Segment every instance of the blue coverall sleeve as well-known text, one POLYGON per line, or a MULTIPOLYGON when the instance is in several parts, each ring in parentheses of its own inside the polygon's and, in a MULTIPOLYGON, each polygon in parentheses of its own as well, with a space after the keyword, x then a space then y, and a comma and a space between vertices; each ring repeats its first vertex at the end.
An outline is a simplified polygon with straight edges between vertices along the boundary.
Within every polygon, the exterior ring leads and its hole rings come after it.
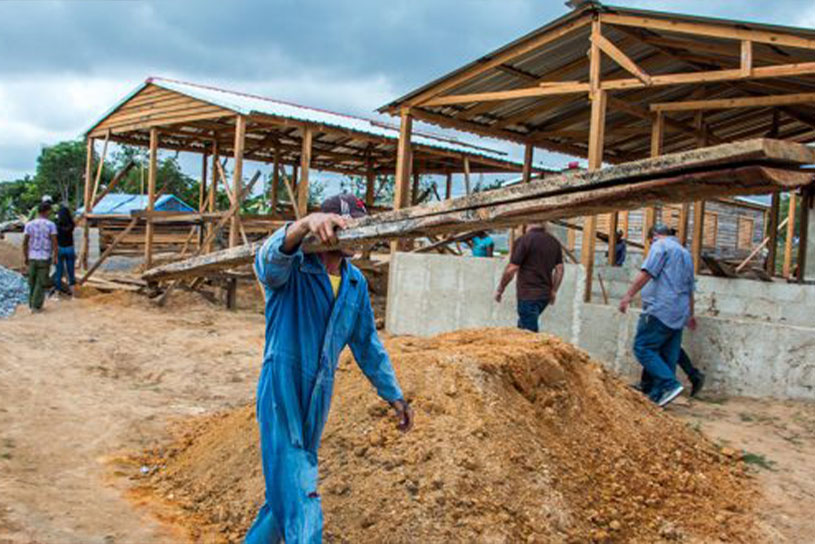
POLYGON ((258 278, 264 285, 272 289, 278 288, 285 284, 288 280, 295 262, 303 256, 302 250, 298 247, 296 251, 290 255, 283 252, 281 248, 289 226, 288 224, 276 231, 265 241, 255 256, 255 271, 258 278))
POLYGON ((400 388, 388 354, 379 338, 376 330, 373 311, 367 289, 367 284, 363 282, 358 321, 349 342, 350 347, 358 365, 367 378, 375 387, 379 396, 388 402, 403 399, 403 394, 400 388))

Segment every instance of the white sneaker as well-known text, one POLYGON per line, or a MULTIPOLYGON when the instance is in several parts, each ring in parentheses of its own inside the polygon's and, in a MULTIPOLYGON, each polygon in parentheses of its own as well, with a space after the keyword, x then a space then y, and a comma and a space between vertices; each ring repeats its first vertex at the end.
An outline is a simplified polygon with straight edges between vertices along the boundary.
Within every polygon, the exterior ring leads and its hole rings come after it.
POLYGON ((657 402, 658 406, 663 407, 675 400, 684 389, 683 385, 677 385, 676 387, 664 393, 657 402))

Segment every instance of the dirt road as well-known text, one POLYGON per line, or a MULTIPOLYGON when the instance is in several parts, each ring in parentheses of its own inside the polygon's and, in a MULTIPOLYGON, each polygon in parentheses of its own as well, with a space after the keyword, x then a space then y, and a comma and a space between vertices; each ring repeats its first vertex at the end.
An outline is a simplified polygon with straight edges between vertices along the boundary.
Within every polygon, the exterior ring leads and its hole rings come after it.
MULTIPOLYGON (((263 338, 263 316, 255 312, 230 313, 213 307, 186 293, 175 293, 168 307, 159 311, 137 297, 114 295, 51 304, 42 315, 21 314, 0 323, 0 543, 159 543, 184 541, 184 536, 173 527, 171 515, 162 523, 128 498, 129 480, 116 476, 114 458, 155 445, 167 436, 167 424, 173 420, 241 405, 253 397, 263 338)), ((724 446, 752 454, 749 458, 767 495, 766 520, 777 532, 779 542, 815 542, 815 525, 810 522, 815 507, 815 408, 814 404, 731 399, 723 403, 695 402, 672 408, 672 412, 696 425, 724 446)))
POLYGON ((178 292, 166 310, 148 309, 141 299, 114 295, 91 299, 51 303, 43 314, 33 315, 23 312, 0 324, 0 542, 83 543, 143 543, 176 541, 179 537, 124 498, 127 481, 113 476, 108 460, 121 452, 137 451, 155 443, 165 433, 168 420, 224 408, 252 397, 262 348, 263 317, 255 313, 232 313, 208 308, 204 303, 187 304, 191 295, 178 292))

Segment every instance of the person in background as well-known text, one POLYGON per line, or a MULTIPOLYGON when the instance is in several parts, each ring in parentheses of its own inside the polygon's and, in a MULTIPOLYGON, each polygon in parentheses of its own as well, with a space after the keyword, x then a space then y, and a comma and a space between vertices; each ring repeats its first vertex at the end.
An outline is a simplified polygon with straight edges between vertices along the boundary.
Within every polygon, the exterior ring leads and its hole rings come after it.
MULTIPOLYGON (((704 386, 706 377, 704 373, 694 366, 690 358, 684 348, 680 348, 678 360, 678 365, 686 375, 691 385, 690 397, 696 397, 704 386)), ((647 395, 650 391, 653 385, 653 380, 643 367, 640 383, 634 387, 647 395)))
POLYGON ((56 223, 57 229, 58 257, 56 269, 54 285, 55 289, 63 291, 62 282, 63 273, 67 275, 68 287, 67 293, 72 295, 75 284, 75 264, 76 256, 74 246, 74 238, 73 236, 75 225, 70 209, 63 203, 58 210, 56 223))
POLYGON ((486 231, 479 231, 472 240, 472 257, 492 257, 494 252, 494 242, 493 240, 486 231))
MULTIPOLYGON (((53 210, 53 198, 49 195, 43 195, 39 204, 31 208, 28 215, 28 221, 32 221, 38 218, 39 214, 39 208, 40 204, 48 204, 53 210)), ((49 214, 48 219, 52 219, 49 214)))
POLYGON ((564 272, 562 248, 559 241, 546 230, 545 224, 532 227, 515 241, 509 262, 506 266, 494 297, 500 304, 505 289, 517 274, 517 284, 516 288, 517 298, 518 327, 534 332, 539 332, 539 318, 547 306, 555 303, 558 290, 561 284, 564 272))
POLYGON ((696 326, 694 311, 694 271, 691 255, 671 234, 667 226, 659 224, 653 227, 648 235, 652 240, 651 248, 646 259, 628 291, 620 302, 619 309, 622 313, 626 312, 634 296, 642 289, 643 311, 639 319, 634 344, 635 356, 650 377, 650 385, 647 389, 648 397, 661 407, 673 401, 684 389, 676 378, 675 370, 680 354, 683 328, 687 326, 693 331, 696 326))
POLYGON ((623 266, 625 262, 627 255, 627 246, 625 238, 623 238, 623 231, 617 231, 617 239, 615 247, 615 266, 623 266))
POLYGON ((407 432, 413 425, 413 413, 400 388, 388 355, 377 334, 365 276, 348 259, 351 255, 339 250, 307 254, 300 249, 304 238, 311 234, 327 245, 336 242, 335 230, 346 227, 345 218, 366 216, 365 204, 350 194, 333 196, 322 203, 321 213, 312 213, 280 229, 267 239, 256 254, 254 269, 265 290, 266 338, 263 363, 257 390, 257 417, 260 434, 262 464, 266 485, 265 501, 245 539, 246 544, 321 543, 323 519, 318 487, 318 449, 331 404, 335 372, 340 354, 346 346, 350 347, 358 366, 376 388, 378 395, 394 409, 400 431, 407 432))
POLYGON ((24 262, 28 270, 29 294, 29 307, 35 313, 42 309, 49 277, 49 271, 51 263, 56 264, 58 248, 57 241, 57 230, 55 225, 49 218, 51 211, 51 204, 43 201, 38 208, 38 217, 26 223, 24 228, 23 247, 24 262))

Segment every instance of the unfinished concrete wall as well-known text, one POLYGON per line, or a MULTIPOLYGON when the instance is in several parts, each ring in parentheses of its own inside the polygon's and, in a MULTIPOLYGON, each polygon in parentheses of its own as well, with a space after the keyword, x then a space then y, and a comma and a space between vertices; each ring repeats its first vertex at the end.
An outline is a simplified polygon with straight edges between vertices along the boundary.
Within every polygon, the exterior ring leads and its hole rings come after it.
MULTIPOLYGON (((725 394, 764 397, 815 399, 815 286, 703 277, 698 280, 697 307, 699 326, 696 332, 685 331, 683 344, 696 365, 708 374, 708 390, 725 394)), ((506 261, 501 259, 483 259, 399 253, 392 260, 386 328, 392 333, 427 336, 456 329, 490 326, 514 326, 516 321, 514 290, 511 284, 501 305, 495 304, 492 296, 506 261)), ((583 303, 584 272, 580 265, 567 265, 564 281, 557 304, 544 312, 541 330, 558 336, 580 347, 621 374, 634 379, 641 370, 631 351, 640 310, 632 309, 624 316, 615 307, 637 269, 599 267, 611 304, 583 303)), ((596 280, 593 300, 603 302, 596 280)))
MULTIPOLYGON (((517 322, 515 291, 514 283, 507 288, 501 305, 495 302, 493 296, 506 263, 506 259, 490 258, 456 257, 437 255, 400 253, 391 261, 390 269, 386 323, 388 331, 394 334, 407 334, 428 336, 460 329, 490 326, 515 326, 517 322)), ((567 273, 559 295, 561 300, 544 312, 543 329, 567 338, 571 337, 571 326, 576 287, 576 273, 567 273)))

